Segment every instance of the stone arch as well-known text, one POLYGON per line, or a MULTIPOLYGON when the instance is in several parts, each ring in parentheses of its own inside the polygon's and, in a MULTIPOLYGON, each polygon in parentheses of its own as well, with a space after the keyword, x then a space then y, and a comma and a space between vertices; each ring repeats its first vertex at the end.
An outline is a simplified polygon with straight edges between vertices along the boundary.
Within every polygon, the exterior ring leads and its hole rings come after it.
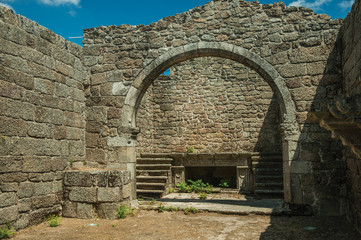
POLYGON ((272 65, 258 55, 244 48, 227 43, 199 42, 200 43, 191 44, 171 49, 147 65, 137 76, 126 96, 123 109, 122 108, 121 121, 122 127, 131 128, 136 127, 135 119, 140 102, 143 96, 153 81, 164 71, 170 67, 178 63, 192 58, 209 56, 227 58, 241 63, 254 70, 269 84, 276 96, 280 107, 282 119, 282 123, 296 123, 296 112, 294 104, 289 91, 284 80, 272 65))
MULTIPOLYGON (((230 59, 241 63, 257 72, 270 86, 275 95, 280 106, 281 116, 281 124, 280 129, 282 134, 284 189, 284 196, 285 202, 291 202, 291 186, 290 179, 291 173, 290 166, 295 154, 297 146, 297 142, 299 134, 298 125, 296 121, 296 111, 295 106, 284 80, 272 65, 258 55, 248 50, 238 46, 221 42, 200 42, 171 49, 159 57, 149 63, 137 76, 130 88, 126 96, 122 110, 121 119, 121 128, 126 132, 132 132, 132 129, 136 128, 136 115, 141 101, 148 88, 157 77, 168 68, 180 62, 190 59, 200 57, 220 57, 230 59)), ((130 140, 128 143, 134 146, 131 142, 130 140)))

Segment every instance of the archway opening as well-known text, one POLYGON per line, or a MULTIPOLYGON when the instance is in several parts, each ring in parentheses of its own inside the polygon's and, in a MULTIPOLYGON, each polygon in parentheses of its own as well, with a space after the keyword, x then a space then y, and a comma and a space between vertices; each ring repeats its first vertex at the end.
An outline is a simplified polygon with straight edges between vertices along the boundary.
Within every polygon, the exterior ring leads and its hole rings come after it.
POLYGON ((162 74, 149 86, 139 106, 136 123, 140 130, 136 149, 138 157, 143 157, 149 161, 140 160, 141 164, 138 164, 138 176, 143 180, 137 184, 138 192, 154 190, 161 190, 162 177, 167 166, 162 167, 161 157, 169 157, 173 159, 172 167, 183 168, 181 176, 178 180, 171 177, 168 181, 168 185, 174 188, 177 181, 186 182, 190 180, 196 181, 200 179, 205 183, 209 183, 216 187, 231 188, 235 191, 245 193, 266 194, 283 198, 282 189, 282 159, 281 138, 279 130, 280 118, 279 106, 272 90, 259 74, 240 63, 229 59, 214 57, 201 57, 187 60, 171 66, 167 75, 162 74), (236 170, 244 166, 249 169, 248 186, 241 186, 240 178, 244 177, 244 173, 236 170), (278 156, 278 159, 274 159, 269 166, 261 161, 270 156, 278 156), (158 158, 157 162, 149 160, 154 154, 158 158), (154 175, 146 182, 145 175, 154 175), (155 181, 157 174, 160 176, 151 188, 151 183, 155 181), (146 170, 144 164, 148 164, 146 170))
MULTIPOLYGON (((192 58, 212 56, 213 57, 220 57, 234 60, 241 63, 257 72, 270 86, 277 100, 281 115, 281 122, 280 126, 282 135, 282 148, 284 195, 285 202, 291 202, 290 164, 296 151, 297 145, 293 143, 298 134, 298 125, 296 121, 296 113, 294 104, 289 91, 284 80, 274 68, 274 67, 256 54, 240 47, 225 43, 216 43, 200 42, 198 43, 175 48, 170 50, 147 65, 138 75, 128 91, 122 111, 121 120, 122 128, 128 132, 136 126, 136 116, 142 99, 148 88, 161 73, 170 67, 178 63, 192 58)), ((245 175, 251 170, 240 168, 236 172, 245 175)), ((176 168, 174 176, 183 175, 176 168)), ((238 183, 242 187, 246 181, 242 177, 242 181, 238 183)), ((133 146, 133 140, 127 142, 133 146)), ((246 154, 240 154, 245 158, 246 154)))

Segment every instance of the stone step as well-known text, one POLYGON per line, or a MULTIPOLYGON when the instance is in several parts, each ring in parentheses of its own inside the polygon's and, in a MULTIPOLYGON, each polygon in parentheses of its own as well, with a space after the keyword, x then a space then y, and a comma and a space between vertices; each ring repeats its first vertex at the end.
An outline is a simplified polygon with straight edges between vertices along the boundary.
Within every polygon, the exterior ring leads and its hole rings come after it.
POLYGON ((265 183, 255 183, 255 189, 258 190, 283 190, 283 183, 281 182, 267 182, 265 183))
POLYGON ((284 195, 284 194, 283 190, 270 190, 260 189, 256 189, 254 192, 256 197, 259 198, 274 198, 283 199, 284 195))
POLYGON ((270 181, 275 182, 275 181, 279 182, 283 182, 283 175, 279 174, 280 175, 255 175, 255 181, 258 182, 268 182, 270 181))
POLYGON ((136 183, 136 186, 137 190, 164 190, 166 185, 165 183, 136 183))
POLYGON ((136 179, 137 182, 141 182, 156 183, 163 183, 167 182, 168 176, 137 176, 136 179))
POLYGON ((136 164, 136 168, 137 170, 148 169, 160 170, 167 169, 171 169, 169 168, 173 165, 169 164, 136 164))
POLYGON ((167 176, 169 175, 171 171, 169 170, 159 170, 143 169, 141 170, 137 169, 136 171, 136 175, 139 176, 167 176))
POLYGON ((278 161, 282 162, 283 160, 281 159, 283 159, 282 155, 266 155, 262 156, 256 155, 251 157, 252 162, 255 161, 275 161, 279 162, 278 161))
POLYGON ((168 158, 169 154, 165 153, 142 153, 141 156, 141 158, 168 158))
POLYGON ((136 190, 137 194, 140 193, 146 193, 159 194, 163 194, 164 190, 158 190, 142 189, 138 189, 136 190))
POLYGON ((282 168, 283 163, 281 162, 274 162, 268 161, 270 162, 254 161, 256 162, 252 162, 252 167, 255 168, 282 168))
POLYGON ((137 160, 137 164, 169 164, 174 160, 171 158, 138 158, 137 160))
POLYGON ((253 170, 254 174, 259 175, 279 175, 283 173, 283 169, 281 168, 253 168, 253 170))

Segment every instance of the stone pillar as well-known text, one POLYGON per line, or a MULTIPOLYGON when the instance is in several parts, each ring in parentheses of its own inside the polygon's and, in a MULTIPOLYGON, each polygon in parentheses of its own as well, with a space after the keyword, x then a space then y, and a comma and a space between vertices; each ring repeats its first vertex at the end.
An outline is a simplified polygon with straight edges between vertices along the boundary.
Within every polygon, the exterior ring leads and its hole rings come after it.
POLYGON ((172 182, 174 185, 174 187, 178 186, 176 185, 182 182, 185 182, 185 167, 183 166, 172 166, 172 182))
POLYGON ((289 123, 285 122, 285 123, 280 124, 280 129, 282 138, 283 164, 283 171, 284 193, 284 199, 286 203, 298 203, 303 200, 298 198, 298 194, 294 194, 294 191, 301 189, 299 183, 295 182, 291 182, 292 176, 293 175, 292 170, 292 165, 299 157, 298 141, 300 136, 299 132, 298 123, 289 123))
POLYGON ((135 128, 128 128, 120 127, 118 130, 120 136, 112 137, 108 137, 107 142, 108 147, 112 147, 116 152, 115 156, 116 158, 114 163, 108 165, 108 169, 119 169, 128 170, 130 173, 130 190, 131 200, 136 199, 136 144, 136 139, 138 132, 139 134, 139 129, 135 128))

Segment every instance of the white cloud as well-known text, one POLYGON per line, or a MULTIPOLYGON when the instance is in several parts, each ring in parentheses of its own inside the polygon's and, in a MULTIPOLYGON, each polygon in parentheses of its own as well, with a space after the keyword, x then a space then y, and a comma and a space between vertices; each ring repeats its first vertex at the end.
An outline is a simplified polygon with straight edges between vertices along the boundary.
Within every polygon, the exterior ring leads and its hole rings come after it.
POLYGON ((352 6, 354 2, 354 0, 345 0, 347 1, 343 1, 338 4, 338 6, 342 8, 344 10, 350 9, 352 6))
POLYGON ((48 5, 59 6, 59 5, 72 4, 78 6, 81 0, 37 0, 41 3, 48 5))
POLYGON ((15 13, 15 11, 10 5, 3 3, 0 2, 0 6, 2 6, 10 9, 14 11, 15 13))
POLYGON ((322 9, 322 6, 332 1, 333 0, 315 0, 314 2, 310 2, 305 0, 299 0, 292 2, 288 5, 291 6, 295 6, 299 7, 301 6, 313 9, 314 10, 318 10, 322 9))

